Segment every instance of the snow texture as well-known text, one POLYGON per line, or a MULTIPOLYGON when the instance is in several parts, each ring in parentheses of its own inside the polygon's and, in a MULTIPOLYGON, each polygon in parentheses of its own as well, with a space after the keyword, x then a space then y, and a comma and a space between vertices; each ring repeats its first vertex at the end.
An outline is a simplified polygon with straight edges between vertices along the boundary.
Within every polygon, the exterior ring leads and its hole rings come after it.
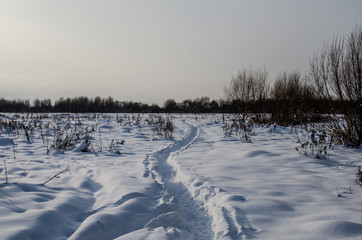
MULTIPOLYGON (((79 116, 70 114, 63 117, 49 115, 39 120, 28 119, 23 114, 23 121, 54 125, 53 130, 36 128, 30 132, 30 143, 22 130, 10 130, 4 127, 0 128, 0 223, 1 239, 88 239, 160 239, 170 240, 193 239, 197 240, 226 239, 232 240, 251 239, 362 239, 362 214, 361 209, 362 189, 354 182, 357 166, 362 165, 361 150, 337 146, 324 158, 318 159, 310 155, 302 154, 294 149, 300 145, 299 140, 308 134, 301 128, 285 128, 277 126, 255 126, 251 142, 241 142, 236 135, 225 136, 220 115, 171 115, 175 128, 172 140, 158 134, 150 123, 151 115, 119 115, 114 114, 90 116, 84 115, 79 116), (71 131, 69 126, 80 129, 94 129, 90 135, 64 150, 53 146, 57 126, 71 131), (63 170, 70 165, 70 171, 65 171, 44 185, 45 181, 63 170)), ((9 119, 16 117, 8 114, 9 119)))

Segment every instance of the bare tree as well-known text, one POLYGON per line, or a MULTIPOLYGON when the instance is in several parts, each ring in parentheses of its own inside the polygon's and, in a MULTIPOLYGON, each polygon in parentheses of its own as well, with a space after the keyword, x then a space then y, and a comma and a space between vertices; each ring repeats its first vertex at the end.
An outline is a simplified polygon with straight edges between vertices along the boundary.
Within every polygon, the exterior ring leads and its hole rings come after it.
POLYGON ((308 106, 311 101, 314 100, 314 92, 311 85, 306 81, 307 79, 301 77, 301 74, 297 71, 289 73, 285 72, 279 74, 271 90, 271 100, 276 103, 273 109, 273 119, 280 124, 287 124, 304 122, 308 121, 310 117, 309 114, 313 111, 312 106, 308 106))
POLYGON ((250 104, 260 101, 266 100, 269 94, 269 85, 267 82, 267 76, 268 74, 265 68, 262 68, 255 70, 250 69, 248 70, 244 68, 243 70, 238 72, 237 76, 233 76, 230 83, 230 86, 225 88, 226 97, 228 101, 232 102, 234 106, 234 111, 239 112, 249 112, 250 110, 249 108, 250 104))
POLYGON ((330 45, 325 45, 320 54, 315 54, 310 63, 310 76, 313 81, 320 96, 319 97, 331 103, 338 102, 343 115, 343 121, 340 121, 335 110, 332 105, 328 105, 333 114, 330 115, 333 130, 336 135, 342 140, 345 145, 353 147, 361 147, 362 139, 362 79, 362 28, 361 26, 354 29, 347 38, 335 37, 330 45))
MULTIPOLYGON (((252 126, 251 115, 252 112, 259 113, 262 107, 258 106, 263 104, 267 98, 269 94, 269 85, 267 82, 267 72, 265 68, 261 68, 256 70, 248 69, 250 70, 244 69, 231 79, 230 86, 225 88, 225 91, 227 99, 231 104, 232 110, 234 114, 231 125, 224 128, 229 129, 231 133, 234 128, 235 130, 242 140, 249 141, 251 140, 251 130, 252 126)), ((256 116, 257 119, 263 121, 260 116, 256 116)))

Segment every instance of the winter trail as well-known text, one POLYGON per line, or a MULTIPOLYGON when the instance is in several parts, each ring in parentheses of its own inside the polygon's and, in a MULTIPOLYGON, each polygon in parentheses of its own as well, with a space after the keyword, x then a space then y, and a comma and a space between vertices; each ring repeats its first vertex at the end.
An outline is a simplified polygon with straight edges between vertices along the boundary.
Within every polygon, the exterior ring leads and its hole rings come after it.
MULTIPOLYGON (((88 215, 72 235, 68 239, 115 239, 119 240, 126 239, 138 239, 143 234, 147 235, 152 239, 161 236, 166 239, 188 239, 207 240, 214 239, 214 234, 212 230, 212 218, 208 215, 201 202, 194 199, 191 195, 188 188, 180 182, 175 181, 176 170, 167 162, 171 154, 184 151, 198 139, 200 132, 200 128, 187 123, 189 127, 187 132, 183 138, 175 141, 170 145, 158 151, 151 152, 147 155, 142 163, 145 169, 143 175, 144 180, 149 179, 151 184, 143 191, 126 193, 115 201, 109 202, 109 196, 114 191, 103 188, 93 194, 95 202, 92 208, 88 210, 88 215)), ((95 179, 98 185, 102 179, 95 179)))
POLYGON ((161 185, 164 197, 173 199, 173 202, 179 205, 178 211, 167 212, 157 218, 162 218, 168 215, 175 219, 180 219, 180 221, 174 226, 180 229, 185 239, 194 239, 207 240, 215 238, 212 229, 212 219, 207 213, 202 203, 192 197, 188 188, 183 183, 175 181, 176 171, 168 162, 170 155, 177 152, 179 153, 186 150, 188 148, 198 139, 200 132, 200 127, 197 127, 189 123, 189 129, 186 135, 180 140, 176 141, 171 145, 159 151, 152 154, 152 156, 145 161, 146 171, 152 171, 152 177, 161 185), (148 169, 151 162, 152 169, 148 169))
POLYGON ((184 172, 175 159, 191 148, 197 148, 197 144, 201 138, 202 129, 200 125, 196 126, 188 122, 189 130, 187 134, 180 140, 160 151, 156 152, 145 161, 146 172, 151 172, 151 176, 162 186, 164 195, 172 197, 180 205, 184 223, 188 223, 178 227, 182 230, 184 239, 194 239, 209 240, 213 239, 234 240, 238 240, 254 238, 257 230, 252 225, 248 219, 246 213, 242 210, 241 206, 246 200, 244 196, 231 194, 218 187, 213 185, 201 176, 195 176, 192 174, 184 172))
MULTIPOLYGON (((188 135, 186 135, 183 145, 173 151, 165 157, 160 159, 166 159, 162 165, 164 169, 160 171, 165 177, 166 186, 168 185, 171 193, 180 186, 187 190, 187 196, 180 196, 180 198, 186 199, 186 202, 197 203, 202 208, 201 214, 208 217, 208 226, 213 235, 206 235, 204 231, 198 239, 206 239, 241 240, 254 238, 257 231, 252 225, 247 217, 247 213, 242 210, 242 205, 247 201, 244 196, 232 194, 217 186, 201 175, 194 173, 191 169, 182 167, 182 162, 179 162, 177 159, 187 153, 191 148, 196 149, 200 148, 199 143, 206 143, 202 136, 203 131, 202 128, 204 125, 197 123, 194 124, 188 123, 190 130, 188 135)), ((204 221, 196 220, 201 223, 197 229, 203 229, 204 221)), ((187 206, 184 208, 192 210, 189 212, 196 211, 187 206)), ((199 159, 190 158, 191 161, 199 159)))

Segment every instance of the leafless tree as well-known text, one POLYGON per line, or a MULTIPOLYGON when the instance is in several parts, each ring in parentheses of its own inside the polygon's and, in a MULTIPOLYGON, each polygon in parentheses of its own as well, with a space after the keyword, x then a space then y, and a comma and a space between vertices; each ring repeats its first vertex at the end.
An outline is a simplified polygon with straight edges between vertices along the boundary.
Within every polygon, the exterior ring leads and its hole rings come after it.
POLYGON ((261 68, 256 70, 252 70, 251 68, 248 70, 244 68, 243 70, 238 72, 237 76, 233 76, 230 83, 230 86, 225 88, 226 97, 228 101, 236 103, 238 108, 236 112, 249 112, 248 106, 253 103, 267 99, 269 92, 270 87, 267 81, 267 77, 268 73, 265 68, 261 68))
MULTIPOLYGON (((335 37, 330 45, 325 45, 319 54, 315 54, 310 63, 310 76, 313 81, 320 96, 319 97, 330 102, 336 101, 341 105, 341 109, 343 116, 343 122, 337 117, 337 112, 333 112, 330 116, 334 133, 342 140, 345 145, 355 147, 361 147, 362 139, 362 60, 362 26, 356 28, 345 38, 339 37, 335 37)), ((330 107, 332 111, 332 106, 328 106, 330 107)))
MULTIPOLYGON (((269 93, 269 85, 267 82, 267 76, 268 74, 265 68, 261 68, 256 70, 250 69, 248 70, 244 68, 243 70, 238 72, 237 76, 233 76, 230 83, 230 86, 225 88, 225 91, 227 99, 231 104, 233 113, 234 112, 233 123, 230 127, 231 131, 235 128, 242 140, 250 141, 251 125, 252 127, 251 115, 252 111, 257 112, 263 107, 257 105, 262 105, 268 97, 269 93)), ((264 117, 257 116, 258 120, 264 117)), ((263 116, 266 114, 262 114, 263 116)))
POLYGON ((272 102, 274 100, 276 106, 273 110, 273 119, 280 124, 289 124, 297 122, 303 122, 307 121, 310 117, 309 115, 312 111, 312 106, 308 106, 310 101, 314 98, 314 92, 311 85, 307 82, 305 78, 302 78, 300 73, 297 71, 289 73, 285 72, 279 74, 275 81, 270 93, 272 102))
POLYGON ((226 88, 226 93, 228 100, 232 101, 236 100, 244 102, 250 102, 265 99, 268 94, 269 86, 267 82, 267 76, 268 74, 265 68, 261 69, 261 68, 256 70, 248 69, 250 70, 244 69, 238 72, 237 76, 232 77, 229 88, 226 88))

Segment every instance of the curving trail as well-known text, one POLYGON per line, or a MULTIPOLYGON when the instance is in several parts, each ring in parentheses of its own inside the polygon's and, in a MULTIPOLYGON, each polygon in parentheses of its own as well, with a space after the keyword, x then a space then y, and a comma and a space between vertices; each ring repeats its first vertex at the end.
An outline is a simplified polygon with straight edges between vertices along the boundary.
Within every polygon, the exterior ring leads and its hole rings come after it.
POLYGON ((194 199, 191 195, 188 188, 180 182, 175 181, 176 171, 168 162, 169 157, 173 153, 184 151, 198 139, 200 132, 200 128, 189 124, 189 128, 186 134, 181 140, 175 141, 170 145, 160 150, 147 154, 143 162, 144 168, 143 178, 151 180, 151 184, 146 191, 140 192, 131 192, 124 195, 116 201, 112 203, 105 203, 102 196, 110 193, 101 188, 100 192, 94 192, 95 203, 85 218, 69 239, 131 239, 138 239, 142 232, 151 238, 158 238, 161 231, 164 238, 173 240, 182 239, 209 240, 214 238, 214 234, 212 228, 212 218, 208 215, 201 202, 194 199))
POLYGON ((173 153, 185 151, 189 147, 197 140, 200 134, 200 128, 189 124, 189 129, 186 135, 180 140, 165 148, 160 151, 153 153, 145 162, 146 172, 152 172, 151 176, 159 183, 162 188, 162 192, 163 198, 172 199, 173 203, 177 205, 177 210, 164 213, 157 217, 156 219, 166 218, 169 216, 178 221, 173 226, 163 225, 163 227, 175 227, 182 231, 184 239, 203 239, 207 240, 215 238, 212 229, 212 218, 207 213, 202 203, 194 199, 186 186, 182 183, 175 180, 176 174, 176 170, 168 162, 169 157, 173 153), (152 169, 148 169, 151 164, 152 169))
MULTIPOLYGON (((247 200, 244 196, 232 194, 217 186, 212 185, 206 178, 196 173, 190 172, 188 168, 183 169, 177 160, 179 156, 182 156, 183 152, 192 147, 197 147, 196 143, 204 142, 201 136, 202 131, 202 127, 189 124, 190 128, 189 134, 185 137, 186 141, 182 141, 182 146, 177 149, 172 149, 171 153, 167 155, 167 158, 163 157, 160 162, 162 167, 159 171, 164 178, 170 192, 173 192, 176 186, 186 189, 187 196, 179 196, 188 202, 195 203, 202 209, 201 214, 208 218, 200 218, 194 223, 196 232, 203 228, 203 225, 207 224, 208 231, 201 232, 197 239, 234 240, 241 240, 254 238, 257 231, 252 225, 247 217, 247 213, 243 211, 241 207, 247 200), (179 180, 179 182, 175 181, 175 178, 179 180)), ((191 211, 195 211, 195 208, 190 207, 191 211)))
MULTIPOLYGON (((172 202, 176 207, 167 212, 160 214, 149 226, 156 227, 161 226, 167 228, 174 227, 181 231, 184 239, 197 239, 206 240, 215 239, 238 240, 254 238, 257 231, 252 225, 248 219, 245 212, 241 209, 239 205, 247 201, 245 197, 231 194, 216 186, 210 185, 210 183, 201 176, 196 177, 182 171, 174 157, 182 154, 192 147, 196 147, 196 143, 201 139, 201 127, 188 123, 189 129, 187 134, 180 140, 161 150, 147 156, 144 162, 145 168, 144 176, 151 177, 161 186, 163 197, 172 202), (165 219, 164 224, 152 224, 161 221, 165 219), (169 221, 172 219, 177 221, 169 221)), ((178 237, 172 236, 171 239, 183 239, 178 237)))

